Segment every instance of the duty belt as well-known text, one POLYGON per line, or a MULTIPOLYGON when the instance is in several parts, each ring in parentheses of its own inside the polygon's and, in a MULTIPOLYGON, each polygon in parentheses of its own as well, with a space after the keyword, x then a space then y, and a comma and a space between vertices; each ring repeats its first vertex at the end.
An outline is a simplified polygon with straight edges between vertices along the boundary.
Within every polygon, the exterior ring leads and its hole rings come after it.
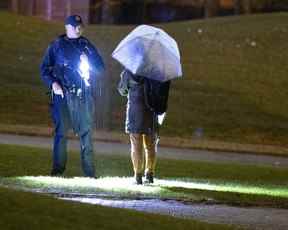
POLYGON ((72 88, 68 88, 66 92, 69 94, 73 94, 77 96, 78 97, 82 98, 83 90, 80 88, 78 88, 74 86, 70 87, 72 88))

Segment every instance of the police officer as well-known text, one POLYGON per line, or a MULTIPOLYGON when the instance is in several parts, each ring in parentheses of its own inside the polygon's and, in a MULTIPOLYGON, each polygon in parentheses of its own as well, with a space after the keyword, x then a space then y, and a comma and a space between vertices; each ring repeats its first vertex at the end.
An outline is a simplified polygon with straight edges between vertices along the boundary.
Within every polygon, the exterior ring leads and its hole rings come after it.
POLYGON ((64 173, 67 159, 67 134, 69 129, 73 128, 74 133, 79 136, 80 140, 81 162, 84 175, 88 177, 95 177, 93 146, 92 145, 92 133, 94 109, 93 92, 96 80, 103 74, 104 66, 102 59, 93 45, 88 39, 82 36, 83 28, 82 18, 78 15, 73 15, 66 18, 65 23, 66 34, 60 36, 50 44, 45 54, 41 67, 41 77, 45 84, 51 91, 51 111, 53 122, 55 127, 53 153, 53 164, 51 174, 53 176, 59 176, 64 173))

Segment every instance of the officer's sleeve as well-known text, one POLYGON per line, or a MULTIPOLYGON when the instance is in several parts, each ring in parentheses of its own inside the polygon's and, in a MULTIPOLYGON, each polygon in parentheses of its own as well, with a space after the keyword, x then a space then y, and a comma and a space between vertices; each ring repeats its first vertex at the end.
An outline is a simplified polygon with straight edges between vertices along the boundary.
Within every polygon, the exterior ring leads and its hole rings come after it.
POLYGON ((53 71, 55 63, 54 46, 52 42, 47 49, 42 61, 42 63, 40 67, 41 77, 43 81, 49 89, 50 88, 52 87, 52 83, 56 80, 55 79, 53 76, 53 71))
POLYGON ((96 75, 97 79, 98 78, 102 76, 105 70, 105 66, 102 58, 96 48, 91 44, 89 46, 90 55, 90 59, 89 59, 91 66, 90 65, 91 71, 92 73, 96 75))

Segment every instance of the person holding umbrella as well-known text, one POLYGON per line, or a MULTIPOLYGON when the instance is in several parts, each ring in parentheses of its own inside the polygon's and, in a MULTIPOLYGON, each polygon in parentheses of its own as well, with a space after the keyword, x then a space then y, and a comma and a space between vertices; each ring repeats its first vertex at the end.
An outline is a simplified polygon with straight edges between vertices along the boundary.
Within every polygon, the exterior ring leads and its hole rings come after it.
POLYGON ((53 163, 51 173, 52 176, 60 176, 65 172, 67 157, 67 135, 69 130, 73 128, 74 133, 78 135, 80 139, 80 149, 83 173, 87 177, 95 177, 93 146, 92 145, 92 132, 94 113, 94 102, 93 98, 96 81, 103 73, 104 69, 104 64, 101 57, 93 44, 86 38, 82 36, 83 28, 82 18, 78 15, 72 15, 66 18, 65 23, 66 34, 61 35, 50 44, 44 56, 41 66, 41 78, 51 92, 51 114, 55 128, 53 152, 53 163))
POLYGON ((158 127, 156 113, 150 110, 145 101, 145 81, 144 77, 140 76, 133 75, 129 70, 125 69, 121 74, 121 79, 119 83, 118 88, 119 93, 123 96, 127 96, 128 100, 127 105, 126 121, 125 130, 129 134, 131 146, 131 156, 136 184, 142 184, 143 168, 145 163, 145 175, 147 183, 153 183, 154 173, 155 175, 156 157, 156 144, 158 139, 157 136, 158 127), (145 151, 145 157, 143 157, 143 147, 145 151))
POLYGON ((159 118, 164 116, 167 108, 168 93, 171 79, 182 76, 182 71, 180 61, 180 56, 177 44, 166 32, 153 26, 141 25, 136 28, 123 39, 113 52, 112 57, 121 63, 124 67, 118 87, 119 93, 123 96, 127 96, 127 101, 126 120, 125 131, 129 134, 131 146, 131 156, 136 184, 143 184, 142 177, 145 174, 145 183, 154 183, 157 146, 159 138, 159 118), (144 148, 145 156, 143 153, 144 148))

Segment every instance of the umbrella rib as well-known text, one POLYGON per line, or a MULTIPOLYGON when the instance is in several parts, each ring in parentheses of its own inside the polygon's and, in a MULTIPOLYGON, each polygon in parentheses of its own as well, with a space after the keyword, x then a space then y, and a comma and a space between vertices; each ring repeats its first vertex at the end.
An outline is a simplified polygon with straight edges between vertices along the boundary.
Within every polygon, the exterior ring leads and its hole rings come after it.
MULTIPOLYGON (((116 49, 117 53, 120 49, 122 49, 124 45, 125 47, 125 43, 130 42, 131 42, 136 39, 141 38, 141 35, 137 35, 139 36, 136 36, 130 39, 128 39, 125 41, 126 38, 125 37, 123 41, 124 41, 126 42, 122 44, 118 49, 117 51, 116 49)), ((149 34, 153 35, 155 33, 148 33, 143 36, 151 35, 149 34)))

